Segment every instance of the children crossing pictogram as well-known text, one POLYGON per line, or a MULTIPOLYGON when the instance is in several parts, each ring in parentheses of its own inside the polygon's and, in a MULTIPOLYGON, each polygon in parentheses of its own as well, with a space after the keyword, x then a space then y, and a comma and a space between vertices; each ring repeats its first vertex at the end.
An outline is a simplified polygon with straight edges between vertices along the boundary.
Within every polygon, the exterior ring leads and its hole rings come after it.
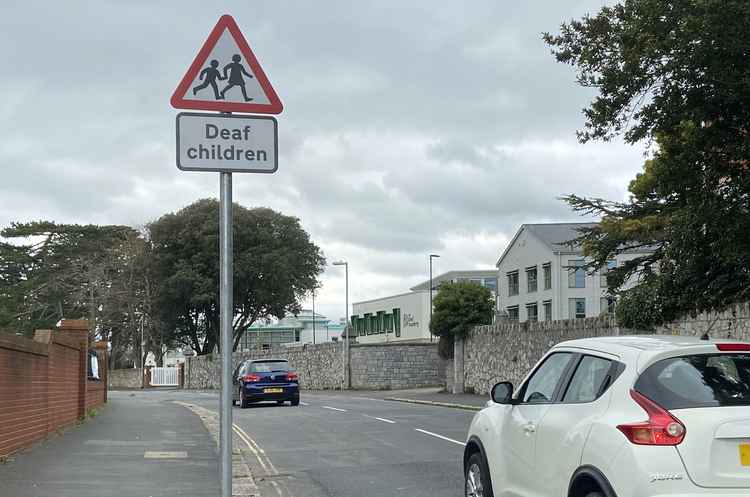
POLYGON ((198 86, 193 88, 193 95, 197 95, 197 92, 211 85, 215 96, 217 100, 224 97, 218 92, 218 86, 215 80, 222 80, 227 78, 221 76, 221 75, 217 68, 219 66, 219 62, 215 59, 211 61, 210 66, 201 71, 199 78, 203 80, 204 82, 198 86))
POLYGON ((224 15, 219 20, 172 96, 171 103, 175 108, 188 109, 269 114, 279 114, 283 109, 282 104, 247 42, 231 16, 224 15))

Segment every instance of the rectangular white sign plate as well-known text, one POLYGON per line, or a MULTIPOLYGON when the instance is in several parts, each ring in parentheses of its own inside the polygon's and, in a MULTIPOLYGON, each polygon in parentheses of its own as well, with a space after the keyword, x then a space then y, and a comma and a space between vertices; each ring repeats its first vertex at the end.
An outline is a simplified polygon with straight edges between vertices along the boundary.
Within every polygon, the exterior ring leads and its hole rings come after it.
POLYGON ((189 171, 240 172, 259 173, 274 173, 278 168, 278 125, 275 117, 220 114, 213 114, 182 112, 176 116, 177 142, 177 167, 182 170, 189 171))

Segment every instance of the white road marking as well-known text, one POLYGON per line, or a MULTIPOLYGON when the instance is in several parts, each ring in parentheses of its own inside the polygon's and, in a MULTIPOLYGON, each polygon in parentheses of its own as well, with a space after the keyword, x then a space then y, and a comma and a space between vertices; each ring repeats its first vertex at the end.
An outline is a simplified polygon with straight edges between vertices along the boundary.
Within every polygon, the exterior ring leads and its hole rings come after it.
POLYGON ((346 409, 342 409, 328 406, 321 406, 322 408, 331 410, 343 412, 347 412, 347 410, 346 409))
POLYGON ((309 404, 305 402, 301 401, 300 400, 300 404, 303 406, 309 406, 309 404))
POLYGON ((418 429, 414 430, 443 440, 444 440, 463 446, 467 445, 463 442, 446 437, 426 430, 418 429))
POLYGON ((377 420, 388 423, 393 424, 397 423, 395 421, 384 418, 376 417, 365 414, 362 415, 368 418, 377 420))
POLYGON ((183 459, 188 457, 188 453, 185 451, 144 451, 144 459, 183 459))

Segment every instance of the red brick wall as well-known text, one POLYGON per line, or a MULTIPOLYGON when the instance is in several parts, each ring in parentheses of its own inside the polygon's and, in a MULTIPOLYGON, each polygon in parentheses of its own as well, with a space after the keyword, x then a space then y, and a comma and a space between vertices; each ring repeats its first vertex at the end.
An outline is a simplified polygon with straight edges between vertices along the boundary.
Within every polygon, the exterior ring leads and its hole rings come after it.
POLYGON ((0 458, 43 438, 48 434, 85 416, 87 411, 106 401, 106 344, 95 344, 100 358, 100 373, 103 381, 87 381, 86 376, 86 365, 88 345, 87 321, 65 321, 55 331, 38 331, 34 340, 0 333, 0 458))
POLYGON ((0 341, 0 456, 10 453, 28 444, 45 436, 48 432, 46 399, 47 385, 47 357, 33 353, 42 351, 44 347, 40 347, 35 351, 33 342, 29 340, 30 344, 23 343, 19 345, 26 346, 23 351, 6 348, 7 344, 0 341))
POLYGON ((54 342, 50 348, 47 369, 47 396, 49 409, 48 414, 50 432, 58 427, 67 425, 75 422, 79 415, 78 399, 80 378, 85 374, 80 363, 80 346, 74 348, 54 342))

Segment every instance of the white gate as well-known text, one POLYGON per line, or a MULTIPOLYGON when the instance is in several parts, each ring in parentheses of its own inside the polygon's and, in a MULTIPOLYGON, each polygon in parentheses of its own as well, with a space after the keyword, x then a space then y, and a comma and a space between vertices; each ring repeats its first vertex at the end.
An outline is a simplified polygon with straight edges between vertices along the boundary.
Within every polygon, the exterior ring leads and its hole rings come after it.
POLYGON ((150 371, 151 373, 151 377, 150 386, 179 386, 178 368, 174 367, 152 367, 150 371))

